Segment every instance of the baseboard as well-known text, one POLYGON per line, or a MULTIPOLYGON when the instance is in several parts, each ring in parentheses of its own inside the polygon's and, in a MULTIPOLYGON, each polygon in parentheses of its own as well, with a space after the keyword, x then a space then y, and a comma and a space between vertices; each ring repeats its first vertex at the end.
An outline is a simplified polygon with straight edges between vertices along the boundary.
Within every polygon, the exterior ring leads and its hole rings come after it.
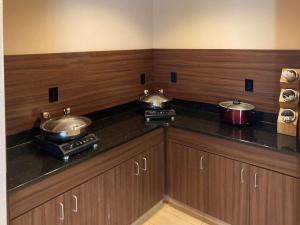
POLYGON ((143 224, 149 219, 157 212, 161 209, 163 208, 164 203, 164 199, 163 199, 154 206, 139 218, 133 223, 131 224, 134 225, 141 225, 143 224))
POLYGON ((164 198, 164 202, 169 204, 173 207, 181 211, 198 219, 208 224, 213 225, 230 225, 230 224, 215 218, 207 214, 193 208, 176 200, 175 200, 168 196, 165 196, 164 198))

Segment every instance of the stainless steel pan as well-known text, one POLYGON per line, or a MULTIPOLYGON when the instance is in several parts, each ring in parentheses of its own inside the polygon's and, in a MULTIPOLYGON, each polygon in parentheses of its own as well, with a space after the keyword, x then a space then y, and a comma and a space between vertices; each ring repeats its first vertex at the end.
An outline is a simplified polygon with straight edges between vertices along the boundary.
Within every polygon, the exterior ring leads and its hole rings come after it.
POLYGON ((163 89, 161 89, 156 92, 151 94, 150 95, 148 90, 144 90, 144 96, 140 97, 140 101, 146 109, 162 109, 168 107, 171 100, 171 99, 164 96, 164 92, 163 89))
POLYGON ((87 132, 88 127, 90 126, 92 122, 89 118, 81 116, 71 116, 70 113, 71 112, 70 108, 66 108, 68 109, 64 109, 64 116, 52 118, 50 118, 50 114, 47 112, 43 112, 42 115, 42 121, 40 125, 40 128, 44 133, 47 138, 53 141, 60 142, 64 142, 72 140, 80 137, 86 134, 87 132))

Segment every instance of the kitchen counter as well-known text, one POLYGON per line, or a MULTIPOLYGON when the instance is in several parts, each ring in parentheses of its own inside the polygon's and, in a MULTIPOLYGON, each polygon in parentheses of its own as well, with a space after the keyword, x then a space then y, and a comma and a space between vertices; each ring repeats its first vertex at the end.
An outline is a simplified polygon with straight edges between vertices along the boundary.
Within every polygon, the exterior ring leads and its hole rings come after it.
MULTIPOLYGON (((122 106, 88 115, 94 122, 90 130, 100 138, 99 148, 96 150, 85 151, 70 158, 69 162, 65 162, 37 149, 32 142, 32 135, 27 135, 21 134, 16 136, 8 137, 7 162, 7 188, 8 192, 16 191, 28 185, 46 178, 63 170, 93 157, 140 136, 166 125, 162 122, 154 123, 144 123, 143 112, 136 102, 122 106)), ((220 122, 216 107, 211 105, 180 101, 174 101, 173 104, 177 114, 176 121, 167 125, 191 131, 198 132, 247 144, 255 145, 263 149, 295 155, 300 157, 300 146, 297 138, 278 134, 276 132, 275 115, 258 114, 259 119, 254 125, 245 127, 236 127, 220 122), (268 117, 268 121, 263 120, 268 117)))
POLYGON ((279 134, 277 132, 277 116, 274 114, 269 114, 257 112, 256 118, 252 126, 236 126, 224 123, 220 121, 219 114, 216 107, 210 107, 208 111, 206 107, 194 107, 189 104, 193 103, 179 101, 176 105, 176 112, 177 114, 176 121, 171 124, 172 127, 188 130, 188 131, 199 132, 234 141, 242 143, 249 144, 264 148, 270 150, 287 154, 296 155, 300 157, 300 141, 295 137, 279 134))
MULTIPOLYGON (((21 139, 27 143, 19 144, 14 147, 8 148, 7 155, 7 191, 9 192, 18 190, 24 187, 61 171, 93 157, 105 151, 108 151, 113 148, 145 134, 162 126, 159 125, 145 125, 143 115, 139 107, 135 104, 131 104, 125 110, 123 107, 119 110, 107 111, 98 115, 96 114, 88 115, 93 121, 91 132, 95 133, 100 138, 98 150, 88 150, 70 157, 69 161, 65 162, 43 151, 37 149, 32 140, 22 137, 21 139), (112 113, 114 115, 107 116, 112 113)), ((18 141, 18 137, 11 137, 8 141, 9 145, 13 145, 13 143, 18 141)))

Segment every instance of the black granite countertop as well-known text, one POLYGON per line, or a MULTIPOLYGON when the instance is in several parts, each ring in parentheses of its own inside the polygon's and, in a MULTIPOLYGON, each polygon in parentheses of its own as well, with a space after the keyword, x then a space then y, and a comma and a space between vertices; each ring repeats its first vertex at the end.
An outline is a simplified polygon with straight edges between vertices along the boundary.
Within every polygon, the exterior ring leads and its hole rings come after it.
POLYGON ((98 150, 85 151, 70 157, 69 161, 66 164, 64 161, 54 157, 43 151, 37 149, 32 140, 32 137, 24 137, 28 135, 21 134, 22 138, 21 141, 27 141, 23 144, 18 143, 20 139, 16 136, 8 138, 8 146, 18 145, 13 147, 9 147, 7 151, 7 191, 10 192, 18 190, 28 185, 32 184, 58 172, 84 161, 124 143, 147 133, 162 126, 155 124, 146 125, 145 123, 143 115, 139 107, 133 106, 134 104, 125 109, 123 107, 120 112, 108 112, 108 114, 115 114, 110 116, 106 115, 88 115, 94 120, 90 131, 94 133, 100 138, 98 150), (97 117, 101 117, 98 120, 97 117))
MULTIPOLYGON (((94 121, 91 130, 100 138, 99 149, 92 151, 86 151, 70 158, 69 162, 65 162, 37 149, 32 142, 32 135, 24 134, 20 134, 16 136, 8 137, 7 142, 8 146, 7 153, 7 188, 8 192, 15 191, 41 180, 47 177, 95 156, 127 142, 146 133, 163 126, 163 123, 154 123, 146 124, 144 121, 143 113, 140 107, 135 102, 130 104, 88 115, 94 121)), ((176 110, 177 115, 176 120, 169 125, 173 127, 195 132, 199 132, 234 141, 258 146, 263 148, 269 150, 295 155, 300 157, 300 143, 297 138, 284 135, 277 134, 276 129, 276 115, 258 113, 257 119, 253 126, 242 127, 238 127, 222 123, 219 119, 219 115, 216 107, 211 105, 179 101, 174 101, 173 105, 176 110)))
POLYGON ((276 125, 277 116, 273 114, 258 113, 256 120, 253 125, 247 126, 236 126, 224 123, 220 121, 220 117, 218 112, 214 110, 207 111, 200 109, 201 110, 190 109, 190 107, 183 107, 181 105, 176 107, 176 112, 177 114, 176 121, 171 124, 172 127, 178 128, 190 131, 197 132, 214 136, 237 142, 253 145, 264 148, 265 149, 292 155, 299 156, 300 158, 300 141, 295 137, 279 134, 277 132, 277 123, 276 125))

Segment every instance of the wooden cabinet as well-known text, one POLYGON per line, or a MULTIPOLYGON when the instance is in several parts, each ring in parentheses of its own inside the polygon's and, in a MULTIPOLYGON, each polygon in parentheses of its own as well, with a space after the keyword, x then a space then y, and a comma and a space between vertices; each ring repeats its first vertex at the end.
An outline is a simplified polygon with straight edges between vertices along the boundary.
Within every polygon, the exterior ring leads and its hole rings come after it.
POLYGON ((259 224, 266 225, 300 225, 300 183, 299 179, 298 179, 278 173, 264 169, 252 166, 250 170, 250 206, 251 210, 250 221, 250 225, 255 225, 259 224))
POLYGON ((206 212, 207 208, 208 176, 208 154, 205 152, 197 150, 175 142, 169 141, 167 151, 167 193, 170 197, 175 199, 201 211, 206 212))
POLYGON ((104 205, 104 191, 103 187, 105 182, 104 179, 105 175, 100 175, 93 179, 52 200, 34 209, 12 221, 10 225, 81 225, 87 225, 110 224, 108 223, 104 223, 106 214, 104 214, 105 210, 104 205))
POLYGON ((69 200, 68 208, 66 208, 66 213, 69 217, 67 221, 72 225, 96 225, 101 224, 105 221, 105 217, 104 210, 105 209, 104 202, 104 187, 106 180, 105 181, 106 174, 101 174, 103 175, 98 176, 87 182, 86 182, 79 186, 66 193, 66 196, 68 196, 68 202, 69 200))
POLYGON ((143 145, 134 146, 137 153, 102 173, 95 176, 79 185, 68 190, 62 194, 47 202, 26 212, 10 221, 10 225, 101 225, 129 225, 157 203, 164 198, 164 176, 165 172, 164 167, 164 144, 161 139, 153 139, 143 145))
POLYGON ((97 204, 99 205, 103 205, 104 209, 102 211, 101 206, 97 213, 102 212, 102 216, 100 216, 105 221, 102 223, 97 223, 97 225, 100 224, 115 225, 122 224, 121 210, 121 206, 124 206, 126 202, 125 201, 121 196, 121 170, 120 166, 111 169, 105 173, 104 172, 103 179, 103 187, 102 185, 104 195, 102 203, 100 202, 97 204))
POLYGON ((65 208, 68 201, 66 195, 61 195, 36 208, 13 220, 9 223, 12 225, 62 225, 66 225, 68 217, 65 213, 65 208))
POLYGON ((151 147, 142 153, 131 159, 121 165, 121 198, 123 203, 121 209, 121 216, 123 224, 130 224, 161 200, 163 199, 164 191, 164 158, 163 143, 159 144, 151 147))
POLYGON ((248 148, 230 143, 234 148, 228 148, 228 142, 218 138, 207 137, 189 132, 181 131, 174 129, 169 133, 167 153, 167 194, 172 198, 233 225, 300 225, 300 179, 295 177, 280 173, 280 171, 287 171, 292 174, 297 174, 296 168, 300 161, 294 161, 294 158, 290 158, 281 165, 279 162, 275 168, 277 158, 274 159, 269 157, 269 164, 261 162, 268 162, 268 158, 262 154, 264 150, 251 149, 252 154, 261 153, 260 155, 251 156, 249 152, 246 158, 243 153, 248 150, 248 148), (199 156, 204 156, 204 171, 199 171, 199 156), (259 167, 253 166, 254 162, 248 163, 247 159, 252 157, 257 160, 259 167), (271 165, 271 169, 266 169, 262 167, 271 165), (272 171, 278 167, 278 172, 272 171), (229 157, 232 153, 232 159, 229 157))
MULTIPOLYGON (((116 150, 112 155, 103 153, 103 158, 96 159, 78 167, 73 167, 68 173, 68 181, 78 182, 62 192, 54 185, 50 185, 45 182, 42 187, 48 188, 49 192, 45 192, 39 185, 22 193, 16 193, 13 200, 14 204, 9 211, 14 213, 9 225, 97 225, 101 224, 110 225, 129 225, 163 198, 165 191, 164 185, 166 180, 166 193, 172 198, 194 208, 234 225, 300 225, 300 179, 282 173, 282 171, 293 171, 292 174, 297 174, 287 159, 283 165, 286 169, 279 168, 277 172, 273 170, 276 163, 262 164, 267 160, 257 156, 258 168, 255 163, 246 159, 253 157, 248 153, 247 158, 242 156, 247 149, 240 150, 223 145, 221 140, 208 137, 200 138, 198 134, 171 131, 167 144, 166 160, 167 164, 165 174, 165 158, 164 145, 161 131, 157 131, 144 138, 139 139, 127 148, 123 147, 118 150, 123 154, 118 155, 116 150), (43 194, 50 194, 54 192, 53 196, 41 201, 43 194), (34 203, 35 206, 26 211, 24 205, 29 206, 34 203), (270 164, 272 164, 271 168, 261 168, 270 164), (115 164, 111 165, 110 159, 115 160, 115 164), (34 190, 40 190, 35 195, 34 190), (18 204, 18 199, 24 204, 18 204), (79 177, 73 180, 74 175, 79 177), (87 175, 89 179, 84 180, 87 175)), ((63 175, 56 175, 60 177, 59 181, 51 181, 63 188, 70 183, 62 180, 63 175)))
POLYGON ((140 177, 141 172, 139 166, 139 156, 137 156, 131 159, 126 162, 121 164, 120 169, 121 167, 121 193, 120 204, 122 201, 121 208, 121 217, 124 224, 129 224, 135 220, 140 215, 141 211, 142 204, 140 199, 141 197, 141 183, 142 181, 140 177))
POLYGON ((171 141, 168 142, 167 163, 167 190, 170 197, 186 204, 194 208, 234 225, 245 225, 249 224, 249 165, 241 163, 219 156, 212 154, 171 141))
POLYGON ((142 212, 144 213, 154 206, 158 202, 163 199, 165 190, 165 165, 164 150, 164 146, 162 142, 158 145, 152 147, 143 153, 141 155, 141 170, 143 175, 143 179, 142 183, 143 187, 142 195, 143 203, 143 208, 142 212))
POLYGON ((207 181, 209 185, 209 189, 208 193, 207 193, 209 197, 208 202, 208 214, 231 224, 232 225, 249 225, 249 165, 242 163, 213 154, 209 154, 209 166, 208 170, 209 178, 207 181))

